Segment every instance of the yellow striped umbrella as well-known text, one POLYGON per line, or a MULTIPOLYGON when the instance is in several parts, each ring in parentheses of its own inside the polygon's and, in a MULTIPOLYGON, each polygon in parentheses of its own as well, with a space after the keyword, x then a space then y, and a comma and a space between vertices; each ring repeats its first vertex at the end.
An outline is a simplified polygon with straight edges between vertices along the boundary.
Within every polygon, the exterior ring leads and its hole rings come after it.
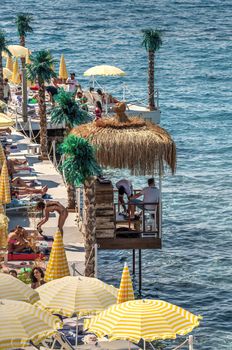
POLYGON ((58 317, 53 316, 46 311, 38 308, 30 304, 20 301, 7 300, 3 299, 0 302, 0 349, 4 349, 21 348, 30 345, 31 340, 35 344, 37 344, 56 333, 57 329, 62 328, 62 323, 58 317))
MULTIPOLYGON (((8 224, 9 220, 7 216, 5 214, 4 216, 3 208, 0 204, 0 251, 6 251, 7 246, 8 228, 8 224)), ((0 292, 0 296, 1 298, 1 294, 0 292)))
POLYGON ((64 55, 62 54, 61 56, 59 70, 59 78, 64 79, 62 80, 66 80, 68 77, 68 72, 66 67, 65 58, 64 60, 64 55))
POLYGON ((11 71, 13 71, 13 61, 11 56, 7 55, 6 66, 7 69, 11 71))
POLYGON ((6 78, 9 80, 11 80, 12 76, 12 71, 7 68, 3 68, 3 76, 4 80, 6 78))
POLYGON ((19 69, 18 60, 16 59, 13 64, 13 73, 11 79, 12 83, 16 85, 20 84, 21 81, 19 69))
POLYGON ((0 141, 0 167, 2 167, 4 160, 6 160, 5 154, 1 143, 0 141))
POLYGON ((26 284, 18 279, 10 275, 4 273, 0 273, 0 298, 3 299, 27 302, 33 304, 39 300, 39 296, 38 292, 31 288, 26 284))
POLYGON ((10 184, 8 172, 7 164, 6 160, 5 160, 2 167, 0 181, 0 204, 6 204, 11 202, 10 184))
POLYGON ((114 305, 89 320, 85 324, 89 331, 94 333, 100 337, 108 335, 111 341, 119 339, 125 340, 129 340, 133 342, 138 342, 142 339, 149 342, 160 339, 172 339, 176 338, 176 335, 184 335, 192 331, 193 328, 199 325, 200 316, 196 316, 189 312, 177 306, 161 300, 136 300, 114 305))
POLYGON ((58 230, 55 235, 53 245, 52 243, 52 248, 46 270, 45 276, 45 280, 46 282, 61 278, 70 275, 69 268, 65 251, 61 234, 58 230))
POLYGON ((76 314, 92 314, 103 310, 116 302, 117 294, 117 289, 95 278, 78 276, 69 276, 63 278, 51 281, 37 288, 37 290, 40 296, 40 301, 38 301, 37 305, 50 311, 50 312, 59 314, 65 316, 70 317, 76 314))
POLYGON ((0 127, 2 128, 9 127, 14 125, 14 121, 9 117, 5 114, 4 113, 0 113, 0 127))
POLYGON ((27 64, 31 64, 30 55, 28 54, 27 53, 25 63, 27 64))
POLYGON ((133 287, 129 271, 127 264, 125 262, 124 268, 122 274, 119 291, 118 290, 117 303, 122 303, 130 300, 134 300, 134 294, 133 287))

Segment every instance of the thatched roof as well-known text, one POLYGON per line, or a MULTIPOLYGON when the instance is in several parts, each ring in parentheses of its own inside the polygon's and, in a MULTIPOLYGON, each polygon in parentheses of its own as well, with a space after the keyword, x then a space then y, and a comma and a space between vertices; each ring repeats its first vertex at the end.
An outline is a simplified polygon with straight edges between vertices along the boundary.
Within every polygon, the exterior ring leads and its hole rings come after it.
POLYGON ((96 147, 97 160, 101 166, 115 168, 125 168, 130 170, 133 175, 153 175, 159 172, 159 168, 163 174, 165 165, 168 165, 173 173, 175 172, 176 162, 176 149, 175 144, 168 132, 162 128, 150 122, 147 122, 142 119, 136 118, 130 118, 125 122, 119 122, 113 118, 109 119, 107 118, 99 121, 81 125, 75 128, 71 132, 72 134, 86 138, 96 147))

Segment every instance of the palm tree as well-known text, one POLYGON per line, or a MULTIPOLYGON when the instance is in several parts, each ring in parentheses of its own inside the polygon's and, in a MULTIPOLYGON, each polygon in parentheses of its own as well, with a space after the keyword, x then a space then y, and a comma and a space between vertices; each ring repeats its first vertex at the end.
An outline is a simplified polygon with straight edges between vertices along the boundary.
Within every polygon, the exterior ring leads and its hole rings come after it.
POLYGON ((72 128, 83 123, 87 122, 88 116, 87 112, 81 109, 78 104, 74 99, 72 94, 61 89, 59 93, 56 97, 55 99, 56 103, 56 106, 52 109, 51 114, 51 122, 55 124, 59 124, 65 122, 67 134, 71 131, 72 128))
MULTIPOLYGON (((33 20, 33 16, 29 14, 25 13, 19 13, 16 15, 16 19, 15 21, 17 28, 20 40, 20 45, 25 47, 25 39, 27 35, 27 33, 32 33, 33 31, 33 27, 32 29, 31 24, 33 20)), ((25 59, 24 62, 25 64, 25 59)))
MULTIPOLYGON (((68 92, 66 92, 62 89, 56 97, 56 106, 52 109, 51 114, 51 122, 55 124, 59 124, 65 122, 66 126, 66 130, 67 136, 73 127, 82 123, 87 122, 88 115, 85 111, 81 109, 73 97, 73 95, 68 92)), ((75 187, 71 184, 67 183, 68 205, 68 209, 74 209, 76 200, 75 199, 75 187)))
MULTIPOLYGON (((15 21, 19 35, 20 45, 25 47, 25 39, 27 35, 27 33, 29 33, 33 32, 33 27, 32 29, 31 24, 33 20, 33 16, 29 14, 25 13, 19 13, 16 15, 16 19, 15 21)), ((23 102, 22 106, 23 112, 23 121, 27 123, 27 84, 25 66, 25 57, 21 57, 22 68, 22 72, 23 102)))
POLYGON ((95 230, 96 225, 95 210, 94 176, 101 174, 101 169, 97 163, 93 146, 85 139, 71 134, 65 138, 61 146, 61 152, 67 157, 63 163, 62 167, 67 183, 77 186, 84 183, 85 197, 84 207, 86 215, 86 218, 84 230, 85 250, 85 276, 94 277, 94 269, 95 263, 94 258, 95 230))
POLYGON ((3 89, 3 68, 2 57, 2 53, 5 52, 10 56, 12 56, 11 52, 8 50, 7 46, 8 44, 6 38, 5 32, 2 30, 0 30, 0 100, 4 101, 3 100, 4 96, 3 89))
POLYGON ((47 138, 47 120, 46 115, 45 92, 45 82, 50 82, 52 77, 56 77, 56 73, 52 70, 52 66, 55 62, 52 56, 48 50, 42 50, 30 56, 31 64, 27 64, 27 75, 29 80, 34 81, 38 80, 39 89, 38 93, 39 97, 38 102, 39 107, 40 127, 40 137, 41 151, 42 159, 44 160, 48 159, 47 138))
POLYGON ((154 88, 154 74, 155 56, 155 52, 158 51, 161 46, 162 46, 161 31, 157 30, 147 29, 143 29, 145 30, 142 30, 143 35, 143 39, 142 44, 144 46, 148 53, 148 92, 149 108, 150 110, 154 110, 156 108, 155 104, 154 93, 155 89, 154 88))

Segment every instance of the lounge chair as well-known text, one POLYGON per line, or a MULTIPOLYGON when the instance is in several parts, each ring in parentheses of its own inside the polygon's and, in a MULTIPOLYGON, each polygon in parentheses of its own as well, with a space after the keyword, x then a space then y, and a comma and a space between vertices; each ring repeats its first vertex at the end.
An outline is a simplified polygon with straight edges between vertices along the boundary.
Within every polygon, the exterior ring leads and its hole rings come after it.
POLYGON ((60 332, 57 332, 52 338, 52 343, 50 340, 46 340, 42 342, 42 346, 38 349, 43 350, 51 349, 70 350, 75 350, 75 349, 66 338, 64 334, 60 332), (57 346, 60 346, 58 349, 57 346))

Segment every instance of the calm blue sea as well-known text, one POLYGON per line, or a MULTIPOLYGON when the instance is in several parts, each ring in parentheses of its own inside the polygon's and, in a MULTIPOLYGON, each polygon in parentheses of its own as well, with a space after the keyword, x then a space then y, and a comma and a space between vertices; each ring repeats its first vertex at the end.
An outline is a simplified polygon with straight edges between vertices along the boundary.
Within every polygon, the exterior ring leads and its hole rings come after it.
MULTIPOLYGON (((5 29, 12 44, 17 42, 14 18, 15 12, 27 10, 34 14, 34 34, 28 36, 27 42, 32 51, 48 47, 57 59, 64 53, 69 70, 75 71, 82 86, 88 86, 88 80, 83 78, 83 72, 88 68, 97 64, 112 64, 124 69, 128 75, 124 78, 107 79, 101 82, 109 89, 113 90, 121 83, 126 83, 137 97, 145 98, 147 91, 147 54, 141 46, 141 29, 151 27, 163 30, 163 46, 157 55, 156 66, 156 85, 159 89, 162 114, 162 125, 171 133, 177 144, 178 156, 178 167, 175 177, 166 176, 163 185, 164 217, 164 242, 162 251, 143 251, 143 297, 160 298, 181 306, 204 317, 200 327, 194 331, 195 339, 195 349, 203 350, 214 349, 232 349, 232 233, 231 223, 232 175, 231 171, 232 159, 231 122, 232 114, 232 29, 231 22, 232 4, 231 0, 104 0, 99 1, 87 0, 58 0, 54 1, 46 0, 15 0, 7 1, 1 0, 0 17, 1 27, 5 29)), ((100 277, 107 281, 118 285, 123 263, 126 259, 131 266, 131 253, 121 251, 117 253, 101 252, 100 257, 100 277)), ((145 183, 145 179, 139 177, 134 181, 142 187, 145 183)), ((114 176, 122 176, 113 172, 114 176)))

